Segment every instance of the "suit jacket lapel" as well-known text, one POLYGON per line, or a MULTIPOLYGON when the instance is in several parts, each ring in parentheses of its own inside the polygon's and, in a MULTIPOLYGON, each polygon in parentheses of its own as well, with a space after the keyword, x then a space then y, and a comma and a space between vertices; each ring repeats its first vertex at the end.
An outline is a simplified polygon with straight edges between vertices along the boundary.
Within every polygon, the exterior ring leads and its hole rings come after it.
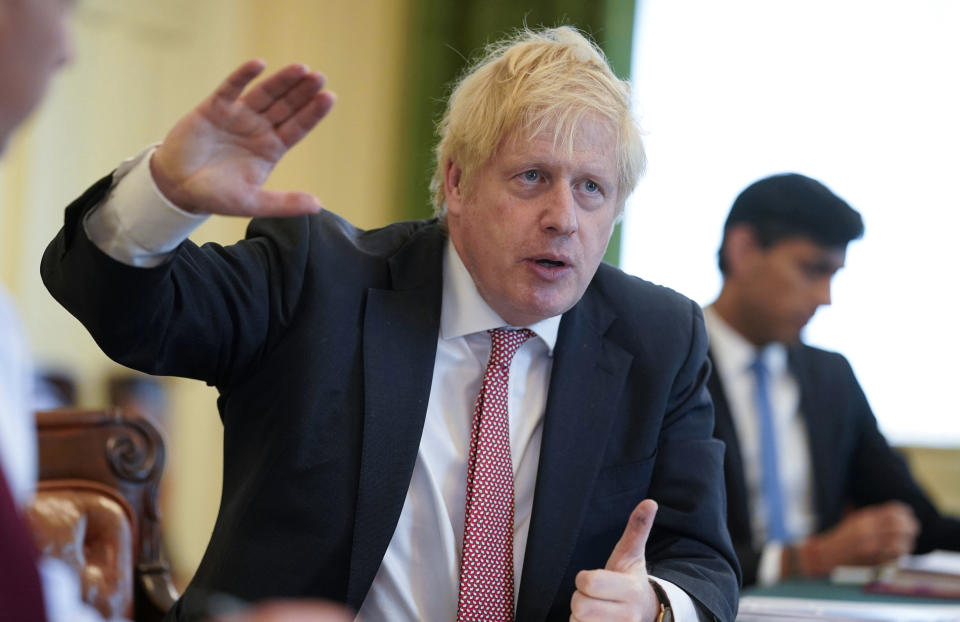
POLYGON ((728 526, 733 533, 735 542, 740 538, 752 543, 753 538, 749 507, 748 494, 742 457, 738 439, 723 386, 712 354, 707 352, 713 370, 708 380, 708 389, 713 399, 715 415, 715 425, 714 436, 726 443, 726 449, 724 465, 728 504, 728 526))
POLYGON ((601 463, 616 405, 633 357, 605 338, 603 334, 614 318, 608 309, 601 306, 589 293, 562 319, 555 352, 544 422, 538 474, 518 600, 516 620, 544 620, 554 599, 573 552, 582 519, 587 509, 593 484, 601 463))
POLYGON ((815 370, 811 369, 804 354, 802 345, 798 344, 790 347, 788 351, 788 364, 799 386, 800 398, 799 410, 803 417, 808 437, 810 458, 813 480, 811 484, 813 494, 814 508, 818 523, 817 531, 821 530, 833 509, 829 507, 828 499, 836 497, 831 489, 837 485, 832 474, 837 472, 833 464, 835 457, 831 447, 831 439, 835 433, 835 426, 832 420, 830 406, 822 400, 822 393, 812 388, 818 385, 822 390, 825 386, 814 377, 815 370))
POLYGON ((442 281, 442 255, 445 237, 436 226, 416 234, 390 261, 391 289, 369 289, 364 319, 363 350, 365 404, 356 517, 347 596, 348 604, 358 610, 367 593, 394 532, 410 481, 421 437, 432 378, 440 317, 442 281))

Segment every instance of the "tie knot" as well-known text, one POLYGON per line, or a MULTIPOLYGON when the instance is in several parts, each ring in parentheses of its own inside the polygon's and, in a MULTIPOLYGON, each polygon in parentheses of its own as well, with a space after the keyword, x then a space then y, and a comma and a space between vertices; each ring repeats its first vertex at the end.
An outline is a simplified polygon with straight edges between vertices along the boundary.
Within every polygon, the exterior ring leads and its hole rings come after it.
POLYGON ((757 377, 764 378, 767 376, 768 370, 763 358, 759 353, 749 366, 749 368, 757 377))
POLYGON ((490 360, 495 361, 502 365, 509 365, 520 346, 534 335, 532 331, 526 328, 518 329, 499 328, 489 330, 491 337, 491 351, 490 360))

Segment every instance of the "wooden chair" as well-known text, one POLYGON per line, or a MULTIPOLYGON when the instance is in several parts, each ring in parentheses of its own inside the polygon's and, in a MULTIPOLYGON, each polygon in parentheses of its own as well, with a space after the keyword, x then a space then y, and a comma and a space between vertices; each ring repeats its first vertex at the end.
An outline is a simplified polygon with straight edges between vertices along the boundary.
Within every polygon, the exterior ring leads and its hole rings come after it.
POLYGON ((163 439, 147 419, 113 410, 106 411, 62 409, 37 413, 39 457, 39 479, 37 496, 27 515, 43 554, 63 559, 75 568, 81 578, 84 600, 98 609, 107 619, 118 616, 145 622, 160 620, 178 598, 162 550, 162 538, 159 524, 158 489, 165 458, 163 439))

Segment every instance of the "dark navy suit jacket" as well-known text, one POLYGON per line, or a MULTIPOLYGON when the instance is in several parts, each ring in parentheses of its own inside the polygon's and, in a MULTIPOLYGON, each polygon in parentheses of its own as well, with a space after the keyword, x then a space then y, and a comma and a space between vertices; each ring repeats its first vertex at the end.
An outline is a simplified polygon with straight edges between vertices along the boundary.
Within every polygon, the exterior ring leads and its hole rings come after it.
MULTIPOLYGON (((796 343, 788 349, 788 365, 800 388, 800 411, 804 417, 811 452, 813 504, 817 517, 816 532, 822 532, 837 524, 850 509, 899 499, 912 507, 923 528, 917 542, 917 552, 926 552, 936 548, 960 550, 960 521, 940 515, 914 480, 902 458, 892 450, 878 429, 876 420, 847 360, 842 355, 796 343)), ((728 500, 728 524, 733 542, 743 570, 744 586, 755 583, 761 551, 753 546, 747 491, 740 449, 725 392, 719 377, 714 372, 707 383, 715 405, 716 420, 715 437, 726 443, 725 476, 728 500)))
MULTIPOLYGON (((43 279, 54 296, 86 326, 105 352, 120 363, 151 373, 199 378, 219 388, 218 405, 224 427, 224 480, 221 507, 204 559, 172 616, 191 620, 200 613, 202 592, 221 591, 251 600, 271 596, 322 596, 360 608, 396 526, 415 462, 431 384, 439 326, 445 232, 435 221, 398 223, 379 230, 361 231, 328 212, 309 217, 252 221, 245 240, 228 247, 183 243, 170 261, 152 269, 131 268, 110 259, 88 241, 79 222, 85 212, 101 200, 111 180, 106 177, 68 208, 65 226, 47 249, 42 266, 43 279)), ((649 496, 661 505, 647 548, 649 572, 679 585, 721 621, 734 619, 740 575, 724 521, 723 445, 711 437, 714 414, 705 385, 709 371, 701 311, 687 299, 603 265, 580 302, 561 318, 545 414, 541 454, 516 617, 520 621, 567 620, 577 571, 603 567, 635 504, 649 496)))

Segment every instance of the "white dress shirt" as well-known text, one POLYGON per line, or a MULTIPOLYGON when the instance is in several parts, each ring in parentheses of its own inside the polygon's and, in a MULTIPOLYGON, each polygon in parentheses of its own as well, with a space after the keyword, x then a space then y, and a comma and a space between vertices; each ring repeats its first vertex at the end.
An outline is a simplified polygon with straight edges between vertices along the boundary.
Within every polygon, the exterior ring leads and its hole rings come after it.
POLYGON ((23 328, 13 305, 4 291, 0 288, 0 464, 6 477, 15 501, 22 506, 32 498, 37 478, 36 427, 30 415, 29 396, 31 392, 32 380, 30 354, 25 340, 23 328))
MULTIPOLYGON (((33 372, 30 353, 18 315, 4 291, 0 287, 0 465, 7 480, 15 502, 23 508, 33 499, 37 478, 37 454, 36 427, 30 402, 33 372)), ((41 556, 37 566, 42 586, 47 617, 50 622, 100 622, 102 618, 96 610, 82 602, 79 582, 75 571, 61 560, 41 556)), ((0 551, 0 564, 3 555, 0 551)))
MULTIPOLYGON (((491 347, 488 329, 508 326, 482 299, 453 245, 448 240, 444 256, 442 306, 436 358, 422 437, 401 515, 378 572, 356 619, 367 621, 403 621, 448 622, 456 618, 460 559, 465 513, 465 487, 473 412, 491 347)), ((114 177, 114 185, 104 202, 89 214, 84 223, 87 236, 112 258, 132 266, 148 267, 160 264, 206 218, 182 211, 165 199, 156 186, 148 169, 152 148, 121 164, 114 177)), ((539 461, 543 421, 555 345, 561 317, 556 315, 528 327, 537 335, 522 345, 510 365, 508 403, 515 495, 514 548, 515 596, 519 590, 539 461)), ((651 577, 665 590, 677 622, 698 620, 691 598, 672 582, 651 577)))
POLYGON ((755 399, 755 376, 750 367, 759 353, 769 373, 769 390, 778 457, 778 469, 783 496, 785 525, 791 541, 799 540, 809 535, 816 525, 812 502, 812 475, 808 436, 800 405, 799 385, 789 370, 786 346, 778 343, 770 344, 759 350, 727 324, 711 306, 703 312, 715 368, 723 385, 741 454, 748 495, 748 502, 754 546, 762 550, 757 579, 759 584, 770 584, 779 581, 783 543, 766 542, 766 508, 762 490, 762 463, 757 409, 755 399))

